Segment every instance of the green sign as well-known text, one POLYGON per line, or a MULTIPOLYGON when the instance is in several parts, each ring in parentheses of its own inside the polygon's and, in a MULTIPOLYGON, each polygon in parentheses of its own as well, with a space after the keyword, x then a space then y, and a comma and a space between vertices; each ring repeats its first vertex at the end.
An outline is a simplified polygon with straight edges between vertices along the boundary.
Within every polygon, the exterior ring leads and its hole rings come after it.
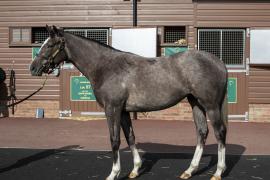
POLYGON ((37 55, 39 53, 40 47, 33 47, 32 50, 32 60, 34 60, 34 59, 37 55))
POLYGON ((164 50, 164 54, 165 56, 169 56, 175 54, 175 53, 184 52, 188 50, 188 48, 186 47, 165 47, 164 50))
POLYGON ((237 78, 228 78, 228 85, 227 89, 228 99, 228 103, 237 103, 237 78))
POLYGON ((96 101, 96 99, 94 95, 93 90, 90 83, 86 77, 84 76, 71 76, 70 81, 70 97, 71 101, 96 101))

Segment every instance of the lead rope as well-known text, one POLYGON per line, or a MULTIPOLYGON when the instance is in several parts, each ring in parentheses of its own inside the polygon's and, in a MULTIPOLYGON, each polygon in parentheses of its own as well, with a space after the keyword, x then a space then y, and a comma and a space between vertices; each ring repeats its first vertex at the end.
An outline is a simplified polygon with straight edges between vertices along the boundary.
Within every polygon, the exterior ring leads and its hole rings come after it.
POLYGON ((26 97, 14 103, 12 103, 8 105, 4 106, 6 107, 9 107, 14 106, 28 99, 37 93, 44 88, 45 85, 48 78, 48 75, 45 75, 45 78, 40 88, 35 91, 26 97))

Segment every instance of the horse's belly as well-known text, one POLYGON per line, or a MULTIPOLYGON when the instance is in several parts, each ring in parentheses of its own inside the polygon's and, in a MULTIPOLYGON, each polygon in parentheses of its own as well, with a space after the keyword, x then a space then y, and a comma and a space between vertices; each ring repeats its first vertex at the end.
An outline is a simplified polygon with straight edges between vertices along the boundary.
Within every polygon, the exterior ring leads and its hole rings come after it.
POLYGON ((181 93, 180 91, 171 91, 173 92, 163 91, 165 92, 153 93, 154 92, 146 93, 148 92, 130 94, 128 99, 127 100, 125 109, 128 111, 136 111, 141 112, 154 111, 168 108, 176 104, 182 100, 185 96, 185 93, 181 93))

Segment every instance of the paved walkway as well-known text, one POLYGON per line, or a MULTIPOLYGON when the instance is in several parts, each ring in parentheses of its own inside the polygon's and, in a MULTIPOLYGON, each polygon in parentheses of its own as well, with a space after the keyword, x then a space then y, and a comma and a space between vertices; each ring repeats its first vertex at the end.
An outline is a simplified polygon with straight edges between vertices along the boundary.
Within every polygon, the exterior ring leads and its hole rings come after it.
MULTIPOLYGON (((57 119, 42 119, 20 118, 0 118, 0 147, 36 149, 56 149, 72 145, 83 150, 110 150, 109 135, 106 120, 88 121, 77 121, 57 119)), ((195 128, 193 122, 173 121, 147 120, 133 121, 137 145, 142 151, 153 152, 178 153, 193 153, 196 142, 195 128)), ((230 122, 229 127, 227 145, 227 154, 243 154, 270 155, 270 123, 248 123, 230 122)), ((216 143, 211 126, 209 125, 210 130, 205 153, 210 154, 216 154, 217 150, 216 143)), ((123 134, 121 148, 124 149, 127 147, 123 134)))

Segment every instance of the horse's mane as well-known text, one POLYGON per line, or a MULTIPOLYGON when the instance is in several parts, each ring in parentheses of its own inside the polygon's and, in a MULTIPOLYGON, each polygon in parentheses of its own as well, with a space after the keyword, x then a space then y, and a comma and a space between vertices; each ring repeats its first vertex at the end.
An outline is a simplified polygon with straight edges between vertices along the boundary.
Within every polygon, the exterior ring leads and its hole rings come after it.
POLYGON ((88 38, 85 38, 87 37, 77 35, 70 32, 65 32, 65 33, 76 36, 77 37, 83 39, 87 41, 93 42, 99 44, 101 46, 111 49, 116 51, 123 52, 123 51, 116 49, 109 45, 105 44, 101 42, 91 38, 92 39, 88 38))
MULTIPOLYGON (((64 32, 70 35, 72 35, 76 37, 84 40, 88 42, 94 43, 98 45, 106 48, 111 50, 123 53, 132 55, 139 56, 139 55, 129 52, 118 50, 120 49, 116 49, 109 45, 102 43, 101 42, 94 39, 90 39, 83 36, 77 35, 70 32, 64 32)), ((145 59, 149 61, 149 62, 153 62, 153 60, 156 61, 156 58, 150 58, 142 57, 145 59)))

